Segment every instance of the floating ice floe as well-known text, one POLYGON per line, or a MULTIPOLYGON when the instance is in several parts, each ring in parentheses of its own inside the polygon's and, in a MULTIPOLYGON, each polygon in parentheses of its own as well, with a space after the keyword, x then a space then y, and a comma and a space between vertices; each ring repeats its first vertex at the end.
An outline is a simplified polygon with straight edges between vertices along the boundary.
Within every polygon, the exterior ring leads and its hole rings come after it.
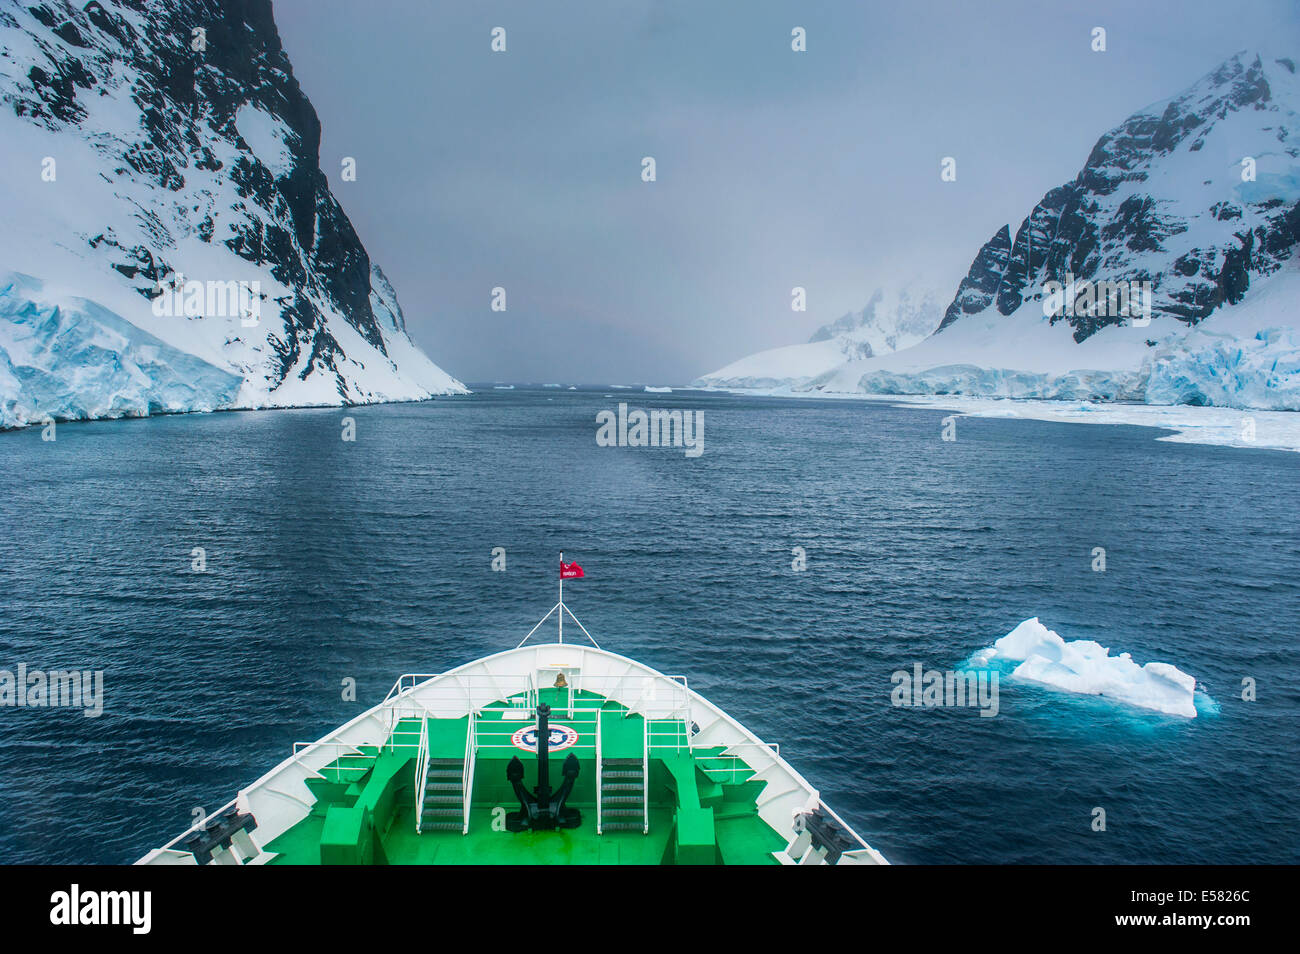
POLYGON ((1070 692, 1101 696, 1131 705, 1193 719, 1197 714, 1194 702, 1195 678, 1170 664, 1153 661, 1139 666, 1127 652, 1112 656, 1109 649, 1092 640, 1065 640, 1034 617, 1023 622, 991 646, 972 655, 969 665, 976 668, 988 667, 999 660, 1017 664, 1011 673, 1011 678, 1040 684, 1070 692))

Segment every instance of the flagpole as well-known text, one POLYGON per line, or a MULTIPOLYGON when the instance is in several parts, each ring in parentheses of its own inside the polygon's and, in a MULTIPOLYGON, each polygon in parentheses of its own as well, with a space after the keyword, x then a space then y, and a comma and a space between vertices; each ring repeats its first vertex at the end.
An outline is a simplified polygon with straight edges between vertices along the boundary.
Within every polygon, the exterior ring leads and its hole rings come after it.
POLYGON ((563 617, 564 613, 563 594, 563 554, 561 550, 560 555, 560 560, 559 599, 560 608, 559 621, 559 643, 563 644, 563 617))

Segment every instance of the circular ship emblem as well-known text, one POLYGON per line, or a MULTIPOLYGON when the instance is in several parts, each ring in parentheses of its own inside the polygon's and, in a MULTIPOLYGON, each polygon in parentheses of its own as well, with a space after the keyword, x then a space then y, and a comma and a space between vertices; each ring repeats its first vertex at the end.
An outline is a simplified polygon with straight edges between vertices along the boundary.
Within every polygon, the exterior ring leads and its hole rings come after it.
MULTIPOLYGON (((563 750, 572 746, 578 741, 579 736, 576 730, 570 727, 562 725, 550 725, 549 730, 549 751, 563 750)), ((537 750, 537 741, 538 727, 534 725, 516 731, 512 736, 512 744, 517 748, 534 754, 537 750)))

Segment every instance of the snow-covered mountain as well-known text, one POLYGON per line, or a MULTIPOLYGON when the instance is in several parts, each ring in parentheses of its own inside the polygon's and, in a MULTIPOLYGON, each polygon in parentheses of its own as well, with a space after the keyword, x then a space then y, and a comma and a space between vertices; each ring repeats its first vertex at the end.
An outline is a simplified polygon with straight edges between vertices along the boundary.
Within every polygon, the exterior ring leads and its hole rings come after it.
POLYGON ((465 390, 410 342, 394 290, 369 256, 330 189, 319 163, 320 121, 296 81, 277 34, 269 0, 92 0, 83 7, 61 0, 0 4, 0 315, 0 428, 37 420, 132 415, 168 410, 345 404, 417 399, 465 390), (246 295, 237 306, 226 292, 233 287, 246 295))
MULTIPOLYGON (((1010 317, 1027 301, 1041 302, 1043 284, 1069 278, 1153 282, 1153 311, 1194 325, 1219 308, 1241 302, 1254 280, 1277 271, 1292 255, 1300 235, 1300 81, 1295 60, 1239 53, 1178 96, 1138 112, 1100 139, 1076 179, 1049 192, 1019 226, 1013 242, 1005 225, 981 249, 946 313, 941 331, 968 316, 993 312, 1010 317), (1254 177, 1243 177, 1243 159, 1254 161, 1254 177)), ((1079 343, 1110 325, 1125 324, 1118 316, 1062 317, 1079 343)))
POLYGON ((895 288, 876 290, 862 310, 850 313, 818 329, 806 343, 771 349, 751 355, 696 380, 695 386, 728 388, 783 389, 798 388, 850 361, 890 353, 916 344, 932 333, 940 323, 946 299, 940 291, 914 280, 895 288))
POLYGON ((1054 399, 1121 400, 1300 410, 1300 335, 1296 331, 1300 284, 1300 67, 1295 58, 1243 52, 1233 56, 1180 95, 1139 111, 1100 139, 1076 178, 1046 194, 1014 233, 1005 225, 980 249, 934 334, 911 348, 849 360, 799 385, 802 390, 894 394, 956 394, 1054 399), (1103 309, 1056 309, 1050 299, 1052 281, 1063 285, 1067 299, 1090 282, 1150 283, 1150 324, 1103 309))

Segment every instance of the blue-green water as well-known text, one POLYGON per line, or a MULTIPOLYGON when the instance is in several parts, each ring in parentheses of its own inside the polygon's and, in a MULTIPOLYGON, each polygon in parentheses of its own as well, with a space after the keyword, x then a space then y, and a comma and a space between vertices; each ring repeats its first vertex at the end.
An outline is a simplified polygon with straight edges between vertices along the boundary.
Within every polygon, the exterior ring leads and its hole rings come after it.
POLYGON ((874 845, 896 862, 1293 862, 1299 860, 1300 632, 1300 459, 1292 454, 1157 442, 1154 429, 962 418, 955 443, 940 440, 942 413, 879 403, 521 389, 415 405, 224 414, 61 425, 52 444, 36 429, 0 435, 0 669, 104 669, 105 714, 92 720, 71 709, 0 709, 0 858, 7 862, 128 862, 188 827, 194 807, 214 809, 289 754, 293 741, 315 739, 382 698, 399 672, 435 672, 515 644, 554 601, 557 551, 583 564, 588 576, 566 588, 566 600, 604 647, 690 678, 691 685, 770 742, 874 845), (968 709, 893 709, 890 673, 913 665, 951 669, 1031 615, 1069 638, 1093 638, 1140 661, 1165 660, 1198 677, 1220 711, 1188 720, 1004 681, 995 719, 968 709), (704 410, 705 454, 693 460, 674 449, 597 447, 594 414, 618 403, 704 410), (1106 547, 1107 572, 1091 571, 1091 550, 1106 547), (1258 701, 1241 701, 1243 677, 1257 680, 1258 701), (507 571, 491 571, 492 548, 506 548, 507 571), (356 419, 356 442, 340 440, 342 418, 356 419), (807 571, 792 571, 792 548, 806 549, 807 571), (192 571, 193 548, 206 550, 207 572, 192 571), (1093 808, 1105 808, 1107 831, 1092 831, 1093 808), (357 701, 342 699, 347 678, 356 679, 357 701))

